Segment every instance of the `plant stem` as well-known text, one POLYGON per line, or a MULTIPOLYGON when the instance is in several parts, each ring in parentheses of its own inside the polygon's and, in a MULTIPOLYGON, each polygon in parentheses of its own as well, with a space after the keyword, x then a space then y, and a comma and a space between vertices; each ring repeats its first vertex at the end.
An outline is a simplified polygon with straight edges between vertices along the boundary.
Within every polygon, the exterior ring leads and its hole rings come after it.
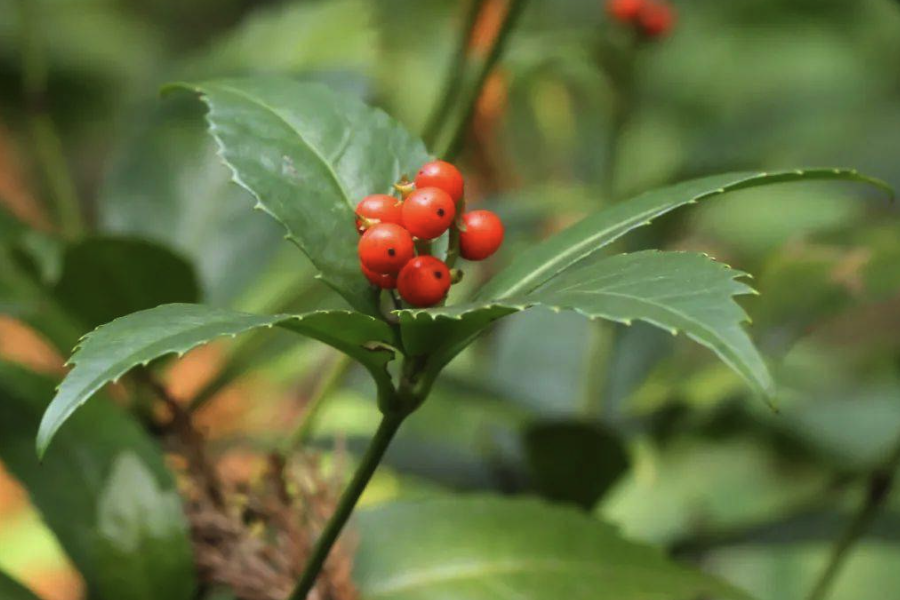
POLYGON ((855 544, 867 531, 890 495, 895 475, 900 466, 900 439, 898 439, 896 445, 884 463, 873 471, 869 478, 865 497, 856 514, 834 545, 828 562, 806 600, 826 600, 832 585, 855 544))
POLYGON ((287 455, 296 450, 307 442, 315 424, 318 416, 324 403, 339 386, 342 380, 352 363, 350 357, 341 353, 336 357, 328 370, 320 379, 308 402, 303 416, 299 425, 288 439, 282 454, 287 455))
POLYGON ((440 100, 435 107, 423 132, 423 139, 429 147, 434 143, 443 126, 452 107, 455 99, 463 82, 466 71, 468 46, 484 4, 486 0, 470 0, 469 8, 466 14, 463 27, 460 32, 454 56, 440 95, 440 100))
POLYGON ((83 232, 84 225, 75 186, 66 163, 61 140, 49 114, 47 103, 47 64, 39 27, 41 19, 40 4, 37 0, 20 0, 22 62, 24 99, 35 156, 48 187, 57 223, 64 236, 70 239, 79 237, 83 232))
POLYGON ((314 547, 312 555, 305 566, 303 575, 288 600, 305 600, 314 586, 316 579, 339 535, 347 521, 395 435, 404 420, 406 413, 389 413, 384 416, 361 461, 351 481, 343 493, 336 509, 314 547))
POLYGON ((527 4, 527 0, 509 0, 509 5, 494 42, 489 52, 477 67, 477 74, 473 83, 464 93, 462 97, 462 110, 449 135, 443 137, 435 150, 436 155, 451 160, 459 153, 469 124, 475 111, 482 89, 501 56, 510 35, 522 12, 527 4))

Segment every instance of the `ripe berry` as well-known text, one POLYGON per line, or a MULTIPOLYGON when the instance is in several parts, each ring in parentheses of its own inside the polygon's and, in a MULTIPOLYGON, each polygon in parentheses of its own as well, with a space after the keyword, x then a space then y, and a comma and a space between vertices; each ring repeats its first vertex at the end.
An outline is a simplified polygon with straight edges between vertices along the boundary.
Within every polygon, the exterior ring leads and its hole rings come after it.
POLYGON ((364 266, 376 273, 387 274, 397 273, 415 254, 414 244, 410 233, 401 226, 390 223, 380 223, 368 228, 359 240, 358 251, 361 262, 364 266))
POLYGON ((415 178, 415 184, 418 189, 430 187, 438 188, 449 194, 454 203, 458 202, 463 196, 464 192, 464 181, 460 172, 451 164, 440 160, 436 160, 425 164, 419 171, 415 178))
POLYGON ((391 289, 396 288, 397 280, 396 276, 392 274, 382 274, 371 270, 361 263, 360 266, 363 273, 370 283, 382 289, 391 289))
POLYGON ((465 259, 475 261, 483 260, 492 255, 501 246, 504 236, 504 227, 498 216, 492 212, 485 210, 478 210, 464 214, 465 231, 460 231, 460 255, 465 259))
POLYGON ((675 22, 675 12, 668 3, 648 0, 638 15, 639 25, 644 35, 651 38, 660 37, 670 32, 675 22))
POLYGON ((444 262, 434 257, 425 255, 417 257, 408 262, 399 273, 397 280, 397 288, 402 299, 411 305, 417 307, 428 307, 436 305, 445 297, 451 285, 451 274, 444 262))
POLYGON ((609 0, 607 3, 607 12, 615 19, 621 22, 631 22, 636 21, 645 4, 645 0, 609 0))
POLYGON ((413 192, 403 203, 402 210, 403 224, 412 235, 421 239, 430 240, 438 237, 449 228, 456 216, 455 202, 445 191, 432 187, 425 187, 413 192))
MULTIPOLYGON (((392 196, 383 194, 374 194, 366 197, 358 204, 355 211, 358 216, 376 222, 402 224, 402 203, 392 196)), ((360 233, 364 232, 367 226, 359 217, 356 221, 357 228, 360 233)))

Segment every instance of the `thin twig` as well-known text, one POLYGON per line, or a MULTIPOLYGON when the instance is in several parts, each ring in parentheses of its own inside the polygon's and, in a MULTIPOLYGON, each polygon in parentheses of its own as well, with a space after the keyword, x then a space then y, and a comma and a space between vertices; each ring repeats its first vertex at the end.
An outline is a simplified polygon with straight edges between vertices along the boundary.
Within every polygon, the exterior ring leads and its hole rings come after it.
POLYGON ((451 131, 451 135, 443 136, 444 143, 435 148, 436 155, 451 160, 457 155, 461 148, 470 122, 473 116, 482 91, 487 80, 502 55, 508 40, 518 20, 527 4, 527 0, 509 0, 509 5, 494 42, 487 55, 478 66, 478 72, 472 85, 465 91, 461 104, 462 108, 458 118, 451 131))
POLYGON ((806 600, 826 600, 836 578, 854 546, 867 531, 884 505, 890 494, 896 472, 900 467, 900 439, 898 439, 896 445, 883 464, 872 472, 869 478, 865 497, 856 514, 834 545, 828 562, 806 600))
POLYGON ((435 107, 423 132, 423 138, 429 147, 434 143, 444 124, 463 83, 467 69, 467 57, 469 44, 472 38, 474 29, 486 0, 470 0, 469 8, 465 17, 463 28, 461 29, 453 59, 439 97, 440 101, 435 107))

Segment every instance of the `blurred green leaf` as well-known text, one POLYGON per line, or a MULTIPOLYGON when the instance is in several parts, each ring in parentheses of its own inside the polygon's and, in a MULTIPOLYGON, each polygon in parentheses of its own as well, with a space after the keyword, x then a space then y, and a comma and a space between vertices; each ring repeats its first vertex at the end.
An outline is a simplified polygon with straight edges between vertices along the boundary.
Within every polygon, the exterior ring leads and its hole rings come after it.
POLYGON ((58 436, 56 450, 47 454, 42 464, 34 454, 33 437, 47 402, 53 396, 53 382, 4 363, 0 363, 0 456, 9 470, 24 486, 65 550, 85 578, 91 595, 106 600, 155 600, 162 597, 178 600, 192 600, 195 589, 194 566, 186 525, 174 480, 166 469, 160 452, 138 427, 109 402, 95 403, 72 420, 70 427, 58 436))
POLYGON ((636 228, 647 224, 654 219, 679 207, 732 191, 786 182, 809 180, 837 180, 858 181, 885 188, 886 184, 849 170, 822 169, 816 170, 763 173, 733 173, 702 178, 651 191, 590 216, 523 253, 478 292, 477 297, 488 300, 496 300, 531 291, 568 267, 589 256, 636 228))
POLYGON ((363 0, 313 0, 261 8, 187 64, 187 71, 204 77, 245 73, 290 73, 301 71, 334 69, 370 71, 377 57, 378 40, 372 24, 374 17, 371 3, 363 0))
POLYGON ((663 448, 642 447, 631 472, 616 485, 597 507, 597 513, 621 527, 626 536, 650 542, 668 544, 688 536, 728 532, 768 522, 775 517, 819 500, 829 482, 827 474, 809 465, 783 457, 760 441, 749 437, 738 437, 720 441, 680 438, 663 448))
POLYGON ((584 508, 591 508, 628 467, 629 458, 622 444, 622 440, 599 424, 574 421, 538 422, 527 429, 524 438, 525 450, 533 482, 542 496, 554 501, 572 503, 584 508))
POLYGON ((361 541, 353 567, 362 596, 369 599, 404 600, 445 597, 463 600, 509 597, 523 597, 533 599, 636 600, 650 598, 684 598, 706 595, 744 600, 747 596, 713 578, 670 561, 656 549, 626 541, 613 528, 572 509, 556 507, 535 501, 478 496, 393 503, 363 511, 357 516, 361 541))
POLYGON ((257 198, 257 207, 267 212, 286 227, 289 239, 298 245, 320 271, 322 279, 342 295, 355 308, 370 313, 377 311, 376 294, 360 272, 356 248, 358 241, 354 213, 356 203, 369 194, 391 192, 392 186, 403 174, 413 175, 428 158, 424 145, 382 112, 370 108, 345 94, 338 94, 320 85, 300 83, 284 79, 266 79, 260 78, 177 85, 198 92, 209 108, 210 131, 220 145, 222 158, 233 171, 235 180, 257 198))
POLYGON ((52 290, 54 297, 89 329, 131 313, 169 303, 191 303, 200 300, 193 269, 184 259, 166 248, 150 242, 125 238, 87 238, 67 248, 65 252, 61 277, 52 290))
POLYGON ((106 383, 115 381, 135 366, 143 365, 168 354, 182 355, 193 348, 219 337, 234 336, 257 328, 278 326, 319 340, 333 346, 359 361, 367 368, 380 386, 390 385, 390 378, 386 370, 387 364, 394 358, 393 333, 385 322, 362 314, 348 311, 323 311, 298 315, 262 316, 189 304, 168 304, 122 317, 97 329, 86 336, 70 360, 73 367, 60 386, 57 394, 46 411, 38 433, 37 446, 39 455, 43 455, 58 429, 106 383))
POLYGON ((39 598, 29 590, 17 582, 1 571, 0 572, 0 596, 5 600, 39 600, 39 598))

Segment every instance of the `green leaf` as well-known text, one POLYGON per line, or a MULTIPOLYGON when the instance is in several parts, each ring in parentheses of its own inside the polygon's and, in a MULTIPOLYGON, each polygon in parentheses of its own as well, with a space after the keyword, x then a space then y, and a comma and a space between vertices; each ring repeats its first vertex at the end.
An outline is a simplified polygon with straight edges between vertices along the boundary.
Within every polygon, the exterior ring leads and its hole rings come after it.
POLYGON ((26 488, 32 500, 87 583, 89 595, 103 600, 193 599, 195 588, 193 556, 175 482, 165 467, 161 452, 136 424, 110 402, 96 402, 74 418, 67 429, 58 436, 57 446, 40 465, 33 451, 33 434, 54 388, 52 382, 8 364, 0 362, 0 460, 26 488))
POLYGON ((358 516, 361 543, 355 558, 355 574, 362 596, 368 600, 419 600, 451 597, 455 600, 510 598, 588 600, 645 600, 651 598, 693 598, 701 595, 743 600, 747 596, 712 577, 673 562, 654 548, 633 543, 621 538, 614 528, 577 511, 532 500, 504 499, 478 496, 394 503, 363 511, 358 516))
POLYGON ((498 301, 476 302, 449 307, 424 310, 400 311, 405 347, 420 347, 425 343, 424 326, 433 321, 449 329, 446 341, 434 351, 432 368, 438 370, 468 344, 471 338, 494 320, 510 313, 541 305, 554 310, 572 310, 592 319, 601 318, 628 324, 639 319, 676 334, 681 330, 697 342, 711 349, 758 392, 771 397, 774 387, 766 366, 741 325, 748 317, 732 296, 754 293, 752 289, 735 279, 745 275, 699 254, 674 252, 646 251, 600 259, 594 258, 564 272, 533 292, 498 301))
POLYGON ((387 115, 347 95, 335 93, 323 86, 282 79, 256 78, 176 85, 199 93, 209 108, 210 131, 219 145, 221 157, 232 170, 235 181, 254 195, 257 206, 285 225, 289 239, 298 245, 320 272, 322 279, 337 291, 356 309, 375 314, 377 295, 359 271, 354 211, 356 203, 369 193, 390 193, 392 185, 404 174, 412 175, 428 158, 424 145, 387 115))
POLYGON ((78 408, 107 383, 116 381, 133 367, 148 364, 155 359, 170 354, 182 355, 193 348, 223 336, 234 336, 257 328, 278 326, 324 342, 342 351, 362 363, 371 373, 380 387, 391 384, 385 367, 394 357, 392 330, 384 321, 349 311, 321 311, 298 315, 262 316, 189 304, 170 304, 128 315, 102 326, 86 336, 69 361, 74 367, 61 384, 41 423, 37 438, 37 452, 42 457, 56 432, 78 408))
POLYGON ((732 173, 696 179, 651 191, 592 215, 526 251, 496 276, 478 292, 477 299, 497 300, 529 292, 575 263, 589 256, 638 227, 648 224, 654 219, 679 207, 732 191, 787 182, 809 180, 841 180, 865 182, 893 193, 888 185, 850 170, 830 169, 817 169, 767 173, 761 172, 732 173))
POLYGON ((107 235, 130 236, 157 242, 175 250, 194 264, 203 292, 204 302, 219 306, 227 305, 259 279, 280 249, 291 251, 283 242, 283 228, 262 213, 247 211, 253 199, 246 191, 231 183, 228 170, 221 162, 202 122, 203 107, 191 98, 185 97, 162 103, 143 123, 140 130, 130 137, 113 163, 100 191, 97 207, 99 225, 107 235))
POLYGON ((0 570, 0 598, 7 600, 39 600, 39 598, 28 589, 0 570))
POLYGON ((66 249, 61 276, 53 290, 54 297, 89 329, 131 313, 168 303, 189 303, 199 301, 199 292, 193 269, 184 259, 165 248, 150 242, 125 238, 87 238, 66 249))

